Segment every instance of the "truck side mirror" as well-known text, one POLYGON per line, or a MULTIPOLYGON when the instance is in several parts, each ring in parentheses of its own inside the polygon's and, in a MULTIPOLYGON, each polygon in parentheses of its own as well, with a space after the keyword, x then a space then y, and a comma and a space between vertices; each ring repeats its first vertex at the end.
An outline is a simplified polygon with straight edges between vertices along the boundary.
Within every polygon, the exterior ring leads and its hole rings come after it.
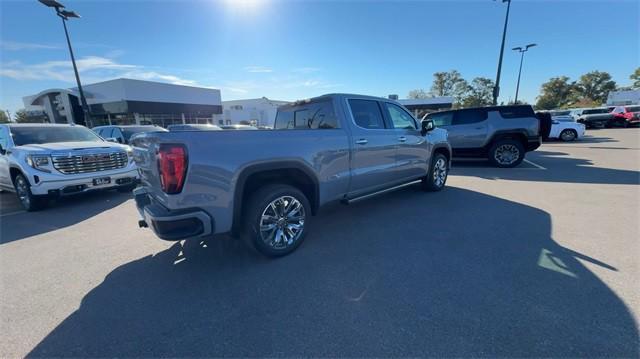
POLYGON ((435 125, 431 119, 428 119, 426 118, 421 121, 421 133, 423 136, 427 134, 425 133, 432 131, 434 128, 435 130, 435 125))
POLYGON ((5 155, 6 153, 6 151, 0 143, 0 155, 5 155))

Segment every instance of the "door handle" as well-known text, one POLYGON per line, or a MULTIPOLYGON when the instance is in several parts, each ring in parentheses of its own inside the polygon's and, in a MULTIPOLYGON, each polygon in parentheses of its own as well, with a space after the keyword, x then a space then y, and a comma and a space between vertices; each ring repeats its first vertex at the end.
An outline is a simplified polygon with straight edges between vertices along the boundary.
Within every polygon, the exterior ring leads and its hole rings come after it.
POLYGON ((407 140, 405 136, 402 136, 398 138, 398 141, 401 142, 406 142, 406 140, 407 140))
POLYGON ((360 139, 356 141, 356 144, 362 145, 366 145, 368 142, 368 140, 364 139, 360 139))

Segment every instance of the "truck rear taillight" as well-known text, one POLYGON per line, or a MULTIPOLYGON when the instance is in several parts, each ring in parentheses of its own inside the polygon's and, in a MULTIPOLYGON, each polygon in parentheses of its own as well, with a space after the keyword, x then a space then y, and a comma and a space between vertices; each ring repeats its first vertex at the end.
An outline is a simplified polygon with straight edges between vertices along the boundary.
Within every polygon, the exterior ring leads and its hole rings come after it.
POLYGON ((181 192, 184 184, 188 165, 188 161, 187 152, 185 146, 178 144, 161 144, 158 151, 158 167, 162 190, 168 194, 176 194, 181 192))

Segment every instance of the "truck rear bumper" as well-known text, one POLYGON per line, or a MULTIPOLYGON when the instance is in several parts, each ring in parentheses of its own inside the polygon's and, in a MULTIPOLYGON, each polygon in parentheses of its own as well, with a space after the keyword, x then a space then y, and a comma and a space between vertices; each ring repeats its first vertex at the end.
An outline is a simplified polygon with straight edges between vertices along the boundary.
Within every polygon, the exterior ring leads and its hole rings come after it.
POLYGON ((174 241, 191 238, 207 236, 213 234, 214 223, 213 219, 205 212, 198 209, 194 209, 175 211, 171 211, 160 204, 153 201, 151 197, 144 188, 138 187, 133 192, 136 203, 136 206, 140 216, 139 223, 139 227, 150 227, 157 236, 164 240, 174 241))

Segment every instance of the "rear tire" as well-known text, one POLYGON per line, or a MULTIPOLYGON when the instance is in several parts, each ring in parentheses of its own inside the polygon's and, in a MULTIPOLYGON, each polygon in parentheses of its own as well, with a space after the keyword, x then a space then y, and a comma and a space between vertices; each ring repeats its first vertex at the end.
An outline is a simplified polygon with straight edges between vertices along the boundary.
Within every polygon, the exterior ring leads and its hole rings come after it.
POLYGON ((241 237, 263 255, 270 257, 279 257, 289 254, 299 247, 304 239, 309 229, 309 222, 311 215, 311 208, 308 200, 302 192, 293 186, 282 184, 271 184, 261 188, 251 195, 243 215, 243 225, 241 231, 241 237))
POLYGON ((503 139, 495 142, 491 147, 489 151, 489 161, 494 165, 501 168, 511 168, 517 166, 524 160, 525 154, 524 147, 520 141, 509 139, 503 139))
POLYGON ((14 179, 14 187, 16 191, 16 194, 24 209, 29 212, 36 211, 45 207, 47 203, 48 197, 46 196, 41 196, 33 195, 31 191, 31 185, 23 174, 17 174, 14 179))
POLYGON ((441 191, 445 186, 448 175, 449 168, 447 159, 444 155, 440 153, 436 153, 432 158, 429 171, 427 175, 422 180, 422 189, 426 191, 432 192, 441 191))
POLYGON ((561 132, 559 137, 562 141, 566 142, 570 142, 575 140, 577 137, 577 132, 574 130, 570 129, 566 129, 561 132))

